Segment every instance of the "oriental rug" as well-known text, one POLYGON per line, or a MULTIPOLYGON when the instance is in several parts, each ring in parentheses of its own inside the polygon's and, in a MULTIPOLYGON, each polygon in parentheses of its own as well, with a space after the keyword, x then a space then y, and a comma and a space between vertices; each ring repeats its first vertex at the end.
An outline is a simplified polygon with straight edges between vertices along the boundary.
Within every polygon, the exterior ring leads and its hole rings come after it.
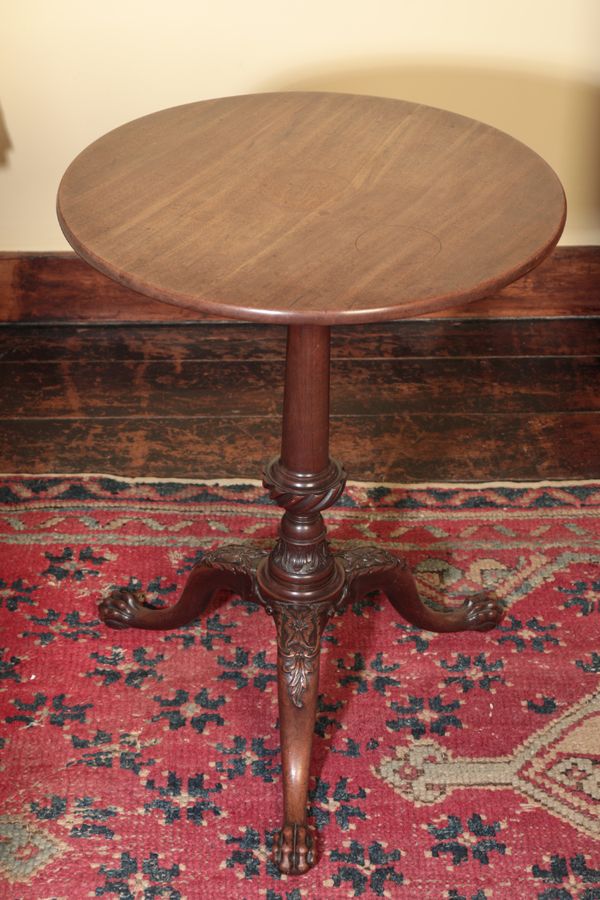
POLYGON ((115 585, 140 585, 153 603, 172 602, 192 565, 210 548, 232 537, 270 545, 281 514, 256 481, 210 483, 131 480, 100 476, 4 476, 0 489, 0 574, 2 767, 0 777, 0 896, 14 900, 78 898, 260 898, 282 900, 388 897, 475 900, 600 898, 600 484, 578 483, 407 486, 351 484, 340 502, 325 514, 334 548, 354 539, 371 540, 408 557, 425 599, 451 605, 460 594, 493 588, 506 605, 506 619, 493 632, 433 635, 400 621, 382 594, 373 595, 331 620, 324 637, 310 795, 310 815, 319 857, 316 867, 300 878, 281 877, 268 858, 281 813, 274 627, 263 611, 234 597, 216 597, 202 621, 172 632, 108 631, 97 620, 96 602, 115 585))

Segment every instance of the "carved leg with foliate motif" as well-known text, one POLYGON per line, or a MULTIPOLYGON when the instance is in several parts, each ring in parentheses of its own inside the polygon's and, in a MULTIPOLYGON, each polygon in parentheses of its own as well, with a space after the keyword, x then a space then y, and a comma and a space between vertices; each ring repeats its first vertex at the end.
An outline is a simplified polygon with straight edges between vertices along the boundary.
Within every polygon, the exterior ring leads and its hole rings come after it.
MULTIPOLYGON (((277 631, 278 657, 278 693, 283 785, 284 821, 274 849, 274 858, 281 871, 287 874, 302 874, 316 861, 313 844, 306 820, 306 808, 311 752, 318 692, 321 637, 326 624, 343 595, 344 573, 330 556, 328 560, 327 577, 319 583, 313 580, 313 589, 284 600, 274 597, 275 563, 271 557, 257 571, 260 595, 267 610, 274 618, 277 631)), ((275 589, 279 593, 282 585, 275 589)))
POLYGON ((323 629, 344 596, 344 570, 330 552, 321 511, 334 503, 343 491, 345 475, 340 465, 328 457, 329 387, 329 328, 314 326, 289 327, 281 457, 271 462, 265 471, 264 482, 272 497, 284 510, 276 546, 266 561, 259 566, 257 576, 259 596, 276 623, 278 648, 278 683, 284 806, 283 824, 274 849, 274 861, 285 874, 302 874, 315 862, 314 846, 306 819, 307 791, 318 690, 320 645, 323 629))
POLYGON ((315 856, 312 838, 306 823, 307 792, 318 692, 320 644, 321 634, 330 610, 321 606, 298 606, 292 611, 277 603, 273 611, 278 633, 278 690, 283 786, 284 824, 279 834, 274 853, 275 860, 282 872, 301 874, 315 862, 315 856))

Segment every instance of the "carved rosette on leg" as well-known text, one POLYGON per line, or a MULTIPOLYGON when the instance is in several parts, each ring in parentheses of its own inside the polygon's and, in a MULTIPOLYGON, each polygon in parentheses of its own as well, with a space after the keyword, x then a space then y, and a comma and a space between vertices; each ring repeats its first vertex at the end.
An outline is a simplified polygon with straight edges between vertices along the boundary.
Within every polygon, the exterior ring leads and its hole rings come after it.
POLYGON ((481 592, 467 597, 460 606, 443 610, 436 610, 424 604, 419 597, 414 579, 405 561, 382 549, 365 543, 351 542, 335 556, 346 571, 346 600, 351 603, 361 599, 367 594, 380 589, 388 598, 398 613, 413 625, 434 632, 449 632, 470 630, 487 631, 497 626, 505 613, 501 601, 491 593, 481 592))
POLYGON ((316 671, 319 662, 321 635, 333 610, 331 602, 306 604, 288 604, 274 601, 272 605, 272 613, 277 629, 278 651, 289 697, 295 707, 302 708, 304 704, 304 696, 308 688, 310 679, 316 671))

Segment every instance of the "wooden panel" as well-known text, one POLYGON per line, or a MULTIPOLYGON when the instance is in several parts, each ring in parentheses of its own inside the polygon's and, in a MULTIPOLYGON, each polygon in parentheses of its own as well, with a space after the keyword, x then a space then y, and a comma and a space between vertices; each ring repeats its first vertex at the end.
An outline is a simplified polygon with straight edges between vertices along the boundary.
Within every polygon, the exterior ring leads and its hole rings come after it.
MULTIPOLYGON (((162 417, 219 418, 221 414, 242 416, 279 416, 283 381, 283 362, 257 361, 215 364, 191 361, 176 363, 168 361, 148 362, 89 361, 52 363, 22 363, 11 368, 11 390, 0 395, 0 418, 24 416, 35 410, 35 418, 127 417, 131 419, 162 417)), ((370 417, 398 413, 485 413, 600 410, 600 361, 597 357, 495 358, 482 359, 333 360, 331 379, 331 407, 333 415, 370 417)))
POLYGON ((19 271, 23 266, 27 267, 36 257, 23 254, 17 256, 0 253, 0 322, 17 322, 23 320, 23 293, 19 285, 19 271))
POLYGON ((480 300, 460 308, 444 311, 439 314, 440 318, 457 317, 498 317, 592 316, 600 314, 600 246, 585 247, 558 247, 551 257, 534 270, 505 288, 495 296, 480 300))
MULTIPOLYGON (((334 418, 332 424, 332 453, 344 461, 351 477, 365 480, 420 481, 519 480, 597 478, 600 437, 600 415, 582 413, 528 414, 512 414, 451 416, 430 414, 334 418)), ((0 469, 5 472, 57 473, 78 471, 101 472, 132 476, 208 478, 241 477, 257 478, 266 460, 278 452, 280 421, 270 417, 238 418, 225 417, 208 420, 166 419, 125 420, 115 419, 62 421, 52 420, 19 420, 4 422, 0 434, 0 469)))
MULTIPOLYGON (((0 329, 0 360, 14 362, 35 362, 93 360, 170 360, 176 363, 192 360, 208 362, 245 362, 253 360, 282 360, 285 354, 285 328, 278 326, 205 322, 200 324, 151 326, 73 325, 6 325, 0 329)), ((375 325, 340 326, 332 328, 332 359, 420 358, 565 355, 586 356, 600 352, 600 318, 587 319, 585 325, 580 318, 556 318, 543 321, 521 319, 411 320, 375 325)))
POLYGON ((72 253, 54 254, 0 254, 0 321, 20 322, 35 321, 73 322, 82 321, 182 321, 204 319, 200 313, 191 313, 158 301, 150 300, 142 295, 118 284, 95 270, 72 253))
MULTIPOLYGON (((477 480, 600 477, 600 413, 586 411, 598 408, 600 318, 533 320, 424 320, 334 329, 334 408, 332 450, 344 461, 353 478, 373 480, 477 480)), ((0 329, 0 382, 11 389, 0 393, 6 417, 0 420, 0 471, 108 471, 116 474, 167 477, 258 477, 263 463, 279 449, 281 378, 285 331, 281 327, 204 323, 191 326, 74 326, 6 325, 0 329), (253 402, 254 414, 235 412, 247 398, 253 402), (274 377, 275 391, 264 379, 274 377)))
MULTIPOLYGON (((176 323, 204 320, 202 314, 152 300, 118 285, 71 254, 0 254, 0 322, 135 322, 176 323)), ((548 260, 494 297, 455 307, 436 314, 430 314, 427 318, 474 318, 552 316, 592 316, 600 313, 600 247, 559 247, 548 260)))
POLYGON ((351 459, 350 476, 362 479, 380 481, 459 481, 508 479, 525 480, 560 478, 596 478, 599 474, 597 443, 600 438, 600 417, 596 414, 497 414, 492 416, 406 415, 333 419, 332 425, 332 452, 342 459, 351 459))

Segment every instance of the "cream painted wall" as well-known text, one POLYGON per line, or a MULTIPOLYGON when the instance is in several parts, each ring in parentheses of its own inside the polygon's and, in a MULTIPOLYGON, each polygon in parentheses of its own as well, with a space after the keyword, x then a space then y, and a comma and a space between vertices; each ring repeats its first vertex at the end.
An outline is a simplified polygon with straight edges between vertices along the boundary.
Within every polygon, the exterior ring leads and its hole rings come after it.
POLYGON ((397 96, 443 106, 494 124, 530 144, 556 168, 565 185, 571 211, 563 243, 600 243, 600 52, 600 0, 369 0, 221 0, 221 4, 198 0, 3 0, 0 23, 0 250, 67 250, 55 219, 54 200, 59 177, 73 156, 98 135, 126 121, 159 108, 216 96, 259 91, 307 88, 343 90, 397 96))

